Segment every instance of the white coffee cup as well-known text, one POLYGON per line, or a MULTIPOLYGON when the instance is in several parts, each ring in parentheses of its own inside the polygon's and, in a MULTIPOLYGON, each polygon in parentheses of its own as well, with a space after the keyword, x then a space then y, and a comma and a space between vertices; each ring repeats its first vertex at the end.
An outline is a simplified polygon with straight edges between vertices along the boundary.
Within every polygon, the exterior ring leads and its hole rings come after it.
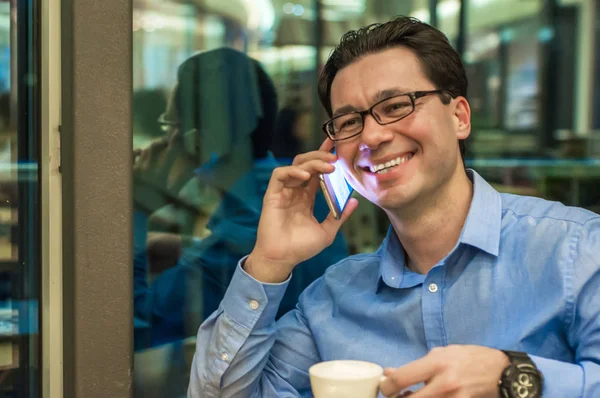
POLYGON ((364 361, 348 360, 335 360, 317 363, 309 368, 309 374, 313 394, 315 398, 376 398, 378 394, 380 382, 384 379, 382 367, 374 363, 364 361))

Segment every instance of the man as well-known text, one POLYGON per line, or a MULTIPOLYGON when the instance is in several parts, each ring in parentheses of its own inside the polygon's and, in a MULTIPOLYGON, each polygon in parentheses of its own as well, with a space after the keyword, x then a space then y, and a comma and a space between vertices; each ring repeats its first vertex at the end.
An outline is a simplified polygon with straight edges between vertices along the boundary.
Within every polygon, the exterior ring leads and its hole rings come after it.
POLYGON ((475 172, 464 168, 460 150, 471 129, 466 76, 461 60, 440 31, 413 19, 403 17, 346 34, 325 65, 319 85, 322 103, 332 118, 324 127, 329 137, 318 150, 297 156, 292 166, 275 169, 266 193, 255 247, 247 258, 240 263, 219 309, 200 328, 188 397, 283 397, 311 395, 308 368, 316 362, 334 359, 361 359, 384 365, 388 378, 381 386, 382 395, 391 396, 409 389, 416 390, 410 397, 540 397, 600 397, 600 257, 600 217, 593 213, 534 198, 500 194, 475 172), (358 204, 352 199, 339 222, 331 217, 320 224, 310 216, 311 202, 318 188, 318 174, 333 172, 336 156, 350 184, 363 196, 385 210, 392 225, 378 252, 349 257, 329 268, 325 275, 304 291, 296 309, 274 323, 274 315, 296 264, 324 249, 358 204))

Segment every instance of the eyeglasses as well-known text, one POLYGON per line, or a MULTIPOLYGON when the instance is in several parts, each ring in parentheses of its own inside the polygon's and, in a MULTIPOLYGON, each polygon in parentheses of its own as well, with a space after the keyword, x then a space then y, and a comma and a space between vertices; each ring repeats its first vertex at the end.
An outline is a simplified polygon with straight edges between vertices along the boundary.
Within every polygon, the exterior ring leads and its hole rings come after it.
POLYGON ((180 123, 175 121, 171 121, 166 118, 165 114, 161 114, 157 121, 163 131, 167 131, 171 128, 178 128, 180 125, 180 123))
POLYGON ((415 109, 415 101, 420 98, 434 94, 442 94, 446 90, 432 90, 430 91, 418 91, 395 96, 388 98, 376 103, 370 108, 366 110, 347 113, 335 117, 326 122, 322 128, 326 135, 333 141, 339 141, 348 139, 358 135, 363 131, 365 115, 371 114, 378 124, 385 125, 396 122, 410 115, 415 109))

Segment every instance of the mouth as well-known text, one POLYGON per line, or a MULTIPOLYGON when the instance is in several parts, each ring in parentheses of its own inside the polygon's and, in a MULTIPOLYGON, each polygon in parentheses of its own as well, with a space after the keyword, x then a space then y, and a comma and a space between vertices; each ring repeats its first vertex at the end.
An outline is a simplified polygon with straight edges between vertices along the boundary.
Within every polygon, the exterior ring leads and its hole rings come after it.
POLYGON ((402 165, 408 162, 415 154, 415 152, 411 152, 395 158, 378 164, 374 164, 361 168, 365 171, 372 174, 379 175, 385 174, 402 165))

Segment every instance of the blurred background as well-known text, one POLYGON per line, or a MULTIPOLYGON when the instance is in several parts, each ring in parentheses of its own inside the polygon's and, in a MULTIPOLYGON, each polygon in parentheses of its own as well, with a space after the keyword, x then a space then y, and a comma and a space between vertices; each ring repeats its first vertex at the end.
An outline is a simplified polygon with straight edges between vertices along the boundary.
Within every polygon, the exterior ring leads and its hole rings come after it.
MULTIPOLYGON (((326 118, 316 95, 317 74, 344 32, 400 15, 409 15, 436 26, 446 34, 464 60, 468 76, 473 130, 467 144, 466 162, 502 192, 541 197, 600 212, 600 85, 598 77, 600 48, 597 2, 590 0, 184 0, 133 0, 133 147, 137 158, 134 174, 135 315, 135 383, 137 397, 184 397, 197 327, 218 304, 237 261, 250 249, 261 205, 245 203, 241 212, 227 197, 248 198, 237 193, 242 183, 253 188, 251 196, 261 197, 252 184, 260 184, 260 177, 249 182, 243 178, 261 166, 287 163, 298 153, 317 148, 324 138, 321 127, 326 118), (259 94, 264 112, 270 97, 277 109, 267 155, 252 156, 245 169, 213 157, 211 161, 198 159, 199 148, 212 147, 224 130, 204 132, 200 121, 183 129, 184 103, 199 101, 193 93, 183 97, 183 87, 204 86, 204 102, 213 101, 206 82, 214 71, 186 80, 183 65, 196 54, 224 48, 234 49, 257 61, 271 82, 275 92, 247 83, 219 91, 215 103, 233 103, 259 94), (224 203, 229 215, 243 213, 249 239, 237 235, 239 223, 220 228, 224 203), (225 185, 208 181, 204 172, 235 180, 225 185), (227 256, 228 266, 206 260, 227 256), (181 331, 173 334, 158 331, 162 328, 181 331), (214 160, 210 173, 203 168, 214 160)), ((388 228, 388 220, 380 210, 363 200, 355 214, 346 224, 328 258, 336 260, 348 254, 376 250, 388 228)), ((295 276, 289 299, 292 304, 300 291, 332 263, 321 264, 313 274, 301 269, 295 276)), ((236 70, 219 71, 230 79, 244 73, 236 70)), ((200 119, 230 108, 211 108, 200 119)), ((8 85, 0 75, 0 88, 8 85)), ((209 109, 206 105, 195 105, 195 109, 209 109)), ((246 147, 257 144, 247 140, 246 147)), ((322 215, 327 209, 321 202, 322 215)), ((4 59, 0 51, 0 68, 4 59)))
POLYGON ((40 86, 37 80, 39 69, 39 44, 33 40, 39 33, 39 18, 37 1, 21 2, 2 0, 0 4, 0 397, 36 397, 40 391, 40 365, 39 303, 41 278, 39 233, 41 222, 38 201, 39 128, 40 123, 39 112, 40 86))

